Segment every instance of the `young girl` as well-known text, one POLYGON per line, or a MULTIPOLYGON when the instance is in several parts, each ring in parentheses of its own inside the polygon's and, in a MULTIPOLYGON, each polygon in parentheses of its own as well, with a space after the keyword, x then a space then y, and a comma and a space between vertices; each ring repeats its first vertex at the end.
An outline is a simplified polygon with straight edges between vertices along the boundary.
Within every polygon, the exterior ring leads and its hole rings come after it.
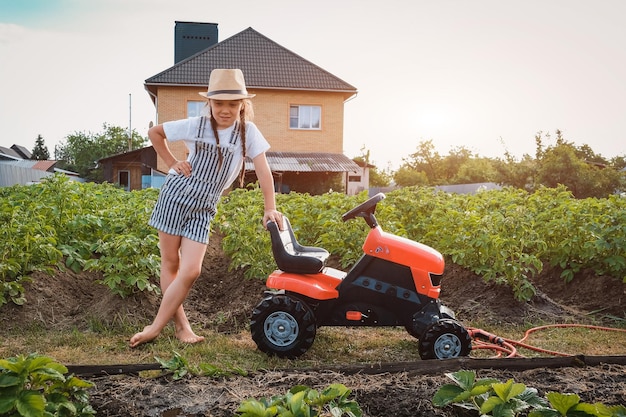
POLYGON ((210 115, 163 123, 149 129, 148 136, 154 148, 170 169, 166 180, 161 190, 149 223, 158 229, 161 263, 160 284, 163 296, 158 312, 153 322, 130 339, 130 346, 134 348, 157 337, 170 320, 174 321, 176 337, 183 342, 192 343, 202 342, 204 338, 193 331, 184 311, 183 302, 200 273, 209 238, 210 224, 216 213, 216 208, 223 191, 229 187, 238 176, 243 181, 243 162, 246 155, 253 160, 256 173, 264 198, 263 225, 272 220, 282 225, 282 214, 276 210, 273 179, 265 154, 270 145, 252 122, 252 109, 249 99, 255 96, 248 94, 242 72, 238 69, 216 69, 211 72, 207 93, 198 93, 209 100, 210 115), (190 152, 186 161, 177 160, 168 147, 167 141, 183 140, 190 152))

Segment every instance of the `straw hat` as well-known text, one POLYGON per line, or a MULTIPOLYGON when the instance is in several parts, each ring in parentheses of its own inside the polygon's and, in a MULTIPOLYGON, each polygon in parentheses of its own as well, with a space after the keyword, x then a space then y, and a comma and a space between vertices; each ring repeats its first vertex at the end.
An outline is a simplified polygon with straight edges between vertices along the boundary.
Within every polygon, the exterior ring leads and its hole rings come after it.
POLYGON ((200 95, 206 98, 218 100, 237 100, 255 97, 255 94, 248 94, 245 84, 244 76, 240 69, 214 69, 211 73, 207 93, 199 92, 200 95))

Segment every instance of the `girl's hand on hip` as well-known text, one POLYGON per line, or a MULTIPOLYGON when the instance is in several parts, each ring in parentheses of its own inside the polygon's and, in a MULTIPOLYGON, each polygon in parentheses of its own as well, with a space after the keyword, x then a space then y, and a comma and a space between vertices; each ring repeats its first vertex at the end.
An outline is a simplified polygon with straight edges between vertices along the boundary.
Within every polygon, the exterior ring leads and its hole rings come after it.
POLYGON ((191 164, 187 161, 181 161, 177 160, 171 167, 177 174, 181 174, 187 177, 191 176, 191 164))

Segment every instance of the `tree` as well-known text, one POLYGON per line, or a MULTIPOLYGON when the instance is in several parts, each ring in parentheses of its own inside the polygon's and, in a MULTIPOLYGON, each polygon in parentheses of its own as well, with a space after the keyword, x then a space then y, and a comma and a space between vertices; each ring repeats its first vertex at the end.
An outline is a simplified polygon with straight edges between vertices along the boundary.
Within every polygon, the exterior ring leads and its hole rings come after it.
MULTIPOLYGON (((416 153, 410 154, 408 158, 403 158, 403 163, 400 169, 403 170, 415 171, 417 173, 421 172, 427 179, 427 184, 433 185, 437 185, 441 183, 440 181, 444 167, 442 164, 442 158, 437 151, 436 153, 432 140, 418 142, 416 153)), ((404 172, 401 176, 402 177, 406 176, 404 172)), ((400 184, 396 179, 396 183, 400 184)))
POLYGON ((497 175, 495 181, 501 185, 510 186, 532 192, 535 187, 535 180, 537 169, 537 165, 536 160, 531 156, 526 153, 518 163, 507 150, 504 159, 496 159, 494 162, 494 167, 497 171, 497 175))
POLYGON ((576 198, 605 197, 617 191, 621 185, 620 173, 602 163, 595 163, 581 159, 578 155, 588 155, 589 149, 580 150, 570 143, 560 140, 555 146, 547 148, 543 153, 539 165, 536 182, 547 187, 555 187, 561 184, 566 186, 576 198))
POLYGON ((397 185, 401 187, 412 186, 425 186, 430 185, 428 177, 426 173, 422 171, 418 171, 410 167, 406 164, 403 164, 393 175, 394 181, 397 185))
MULTIPOLYGON (((98 165, 98 161, 102 158, 126 152, 129 148, 128 131, 122 127, 109 125, 105 123, 103 125, 103 132, 98 134, 81 132, 76 132, 67 136, 64 142, 59 145, 55 148, 55 158, 61 161, 60 166, 61 168, 77 172, 84 178, 91 181, 98 182, 103 181, 103 175, 102 170, 98 165)), ((148 140, 137 133, 134 129, 131 136, 130 147, 136 149, 143 147, 148 140)))
POLYGON ((489 182, 490 180, 486 179, 485 175, 481 175, 477 172, 470 174, 468 172, 462 173, 459 177, 459 171, 464 165, 466 170, 471 168, 466 165, 479 157, 473 153, 473 152, 462 146, 451 149, 448 155, 442 158, 441 163, 441 168, 437 170, 439 177, 436 181, 435 185, 448 184, 457 184, 479 182, 489 182), (476 177, 472 179, 468 178, 471 176, 476 177))
POLYGON ((35 146, 32 151, 31 160, 49 160, 50 156, 48 149, 45 145, 44 140, 40 134, 39 134, 36 140, 35 146))
POLYGON ((490 159, 475 157, 473 158, 469 158, 459 166, 455 175, 452 179, 450 183, 455 184, 482 183, 483 182, 495 182, 498 175, 496 170, 490 159))

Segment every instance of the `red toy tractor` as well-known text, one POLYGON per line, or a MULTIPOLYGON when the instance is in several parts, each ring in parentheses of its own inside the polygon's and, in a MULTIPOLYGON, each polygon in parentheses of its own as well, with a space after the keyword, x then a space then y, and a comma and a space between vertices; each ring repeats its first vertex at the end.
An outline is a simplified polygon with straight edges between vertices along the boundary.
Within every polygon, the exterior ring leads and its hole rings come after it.
POLYGON ((452 311, 439 302, 440 282, 444 269, 444 258, 439 252, 423 244, 385 232, 378 223, 375 214, 377 204, 386 197, 380 192, 342 216, 343 222, 361 216, 371 228, 363 245, 363 255, 347 273, 324 265, 329 253, 325 249, 299 245, 288 220, 285 216, 283 231, 273 221, 267 224, 271 237, 273 255, 279 269, 270 274, 266 282, 268 290, 265 297, 255 308, 251 317, 251 335, 259 349, 268 354, 288 358, 295 358, 305 353, 313 344, 318 326, 404 326, 408 333, 419 340, 419 354, 422 359, 443 359, 470 355, 472 339, 469 333, 456 319, 452 311))

